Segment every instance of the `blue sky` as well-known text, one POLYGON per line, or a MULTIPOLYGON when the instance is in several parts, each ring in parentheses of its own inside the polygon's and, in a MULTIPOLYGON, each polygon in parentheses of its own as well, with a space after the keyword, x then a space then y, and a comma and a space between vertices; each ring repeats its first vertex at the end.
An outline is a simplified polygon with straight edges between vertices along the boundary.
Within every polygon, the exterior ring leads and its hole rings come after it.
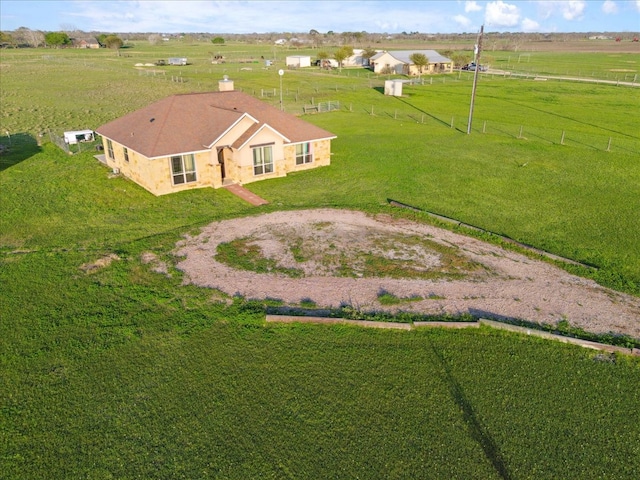
POLYGON ((218 1, 206 0, 0 0, 0 30, 11 31, 23 26, 34 30, 53 31, 73 29, 119 33, 131 32, 186 33, 193 32, 230 33, 307 32, 312 29, 322 32, 365 31, 371 33, 397 33, 401 32, 444 33, 477 32, 483 23, 486 31, 513 32, 640 32, 640 0, 513 0, 377 1, 357 0, 269 1, 246 0, 218 1))

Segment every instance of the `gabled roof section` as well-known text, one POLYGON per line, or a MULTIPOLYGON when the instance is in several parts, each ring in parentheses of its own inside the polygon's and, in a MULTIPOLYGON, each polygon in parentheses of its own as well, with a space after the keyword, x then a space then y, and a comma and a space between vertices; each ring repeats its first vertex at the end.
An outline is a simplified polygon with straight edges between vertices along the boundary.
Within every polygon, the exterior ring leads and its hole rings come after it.
POLYGON ((431 64, 436 63, 452 63, 452 60, 448 58, 443 56, 434 50, 399 50, 397 51, 390 51, 382 52, 373 56, 371 59, 375 61, 379 58, 385 53, 389 54, 396 59, 406 64, 413 64, 410 58, 411 54, 418 53, 425 55, 431 64))
MULTIPOLYGON (((150 158, 207 150, 213 146, 217 140, 246 115, 254 121, 250 130, 259 129, 264 123, 277 132, 290 143, 329 138, 336 138, 333 134, 239 91, 224 91, 173 95, 117 119, 98 128, 96 132, 150 158)), ((242 131, 238 137, 245 135, 242 131)))
POLYGON ((282 137, 285 143, 291 143, 289 139, 285 137, 279 132, 270 127, 268 124, 256 124, 251 127, 233 143, 232 147, 238 149, 243 147, 254 137, 261 131, 265 129, 270 129, 278 135, 282 137))

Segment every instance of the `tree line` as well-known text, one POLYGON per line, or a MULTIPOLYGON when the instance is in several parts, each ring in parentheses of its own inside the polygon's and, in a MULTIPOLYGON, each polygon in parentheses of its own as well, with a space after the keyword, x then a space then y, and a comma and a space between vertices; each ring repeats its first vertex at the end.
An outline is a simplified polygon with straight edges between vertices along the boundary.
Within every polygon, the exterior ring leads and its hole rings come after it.
POLYGON ((3 48, 38 47, 63 48, 68 46, 72 46, 75 40, 92 39, 96 41, 100 47, 118 49, 124 45, 124 41, 117 35, 113 34, 101 33, 94 36, 79 31, 71 32, 60 31, 44 32, 37 30, 32 30, 25 27, 21 27, 13 32, 0 31, 0 44, 3 48))

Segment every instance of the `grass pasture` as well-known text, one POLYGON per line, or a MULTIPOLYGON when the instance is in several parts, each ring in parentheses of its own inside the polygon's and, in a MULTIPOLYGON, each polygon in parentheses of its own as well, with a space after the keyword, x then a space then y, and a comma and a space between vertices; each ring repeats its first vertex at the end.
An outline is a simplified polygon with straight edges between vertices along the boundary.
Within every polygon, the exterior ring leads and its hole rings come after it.
MULTIPOLYGON (((217 81, 227 73, 241 89, 278 105, 280 92, 277 68, 263 69, 259 57, 274 58, 273 48, 244 45, 135 45, 119 57, 109 51, 1 50, 0 142, 11 149, 0 158, 0 466, 3 478, 536 478, 632 478, 640 467, 639 360, 482 328, 471 331, 418 330, 403 332, 361 330, 350 326, 264 325, 264 303, 185 285, 170 252, 183 236, 212 221, 253 214, 258 211, 226 191, 205 189, 156 198, 123 177, 111 178, 89 151, 69 156, 48 141, 48 132, 94 127, 171 93, 217 89, 217 81), (140 69, 132 66, 171 56, 188 56, 191 66, 140 69), (229 63, 212 66, 209 56, 224 47, 229 63), (142 260, 150 253, 167 268, 142 260)), ((448 216, 599 268, 577 272, 617 289, 640 295, 640 138, 637 114, 640 89, 621 86, 481 75, 471 136, 465 133, 472 76, 457 74, 405 86, 403 98, 383 96, 384 79, 363 70, 323 71, 286 70, 282 91, 285 110, 300 113, 304 104, 340 101, 340 111, 304 116, 307 120, 335 133, 332 166, 251 185, 251 189, 271 202, 262 211, 330 206, 410 216, 419 221, 430 221, 422 214, 397 211, 387 204, 390 199, 448 216)), ((610 70, 636 67, 640 54, 532 53, 525 64, 553 67, 564 59, 573 76, 589 67, 602 80, 610 70)), ((495 52, 496 62, 514 64, 507 52, 495 52)))

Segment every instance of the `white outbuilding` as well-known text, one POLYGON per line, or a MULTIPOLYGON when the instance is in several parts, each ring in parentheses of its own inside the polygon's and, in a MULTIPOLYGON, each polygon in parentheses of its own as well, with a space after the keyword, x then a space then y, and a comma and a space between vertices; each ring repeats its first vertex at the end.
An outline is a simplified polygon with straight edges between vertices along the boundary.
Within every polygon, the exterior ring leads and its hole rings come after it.
POLYGON ((296 55, 292 56, 286 56, 286 66, 294 68, 311 67, 311 57, 302 55, 296 55))
POLYGON ((64 140, 66 144, 73 145, 77 144, 79 142, 90 142, 94 140, 94 134, 93 130, 81 130, 77 131, 68 131, 64 132, 64 140))
POLYGON ((403 84, 406 83, 404 80, 398 79, 393 80, 386 80, 384 86, 384 94, 391 96, 402 96, 402 92, 403 84))

